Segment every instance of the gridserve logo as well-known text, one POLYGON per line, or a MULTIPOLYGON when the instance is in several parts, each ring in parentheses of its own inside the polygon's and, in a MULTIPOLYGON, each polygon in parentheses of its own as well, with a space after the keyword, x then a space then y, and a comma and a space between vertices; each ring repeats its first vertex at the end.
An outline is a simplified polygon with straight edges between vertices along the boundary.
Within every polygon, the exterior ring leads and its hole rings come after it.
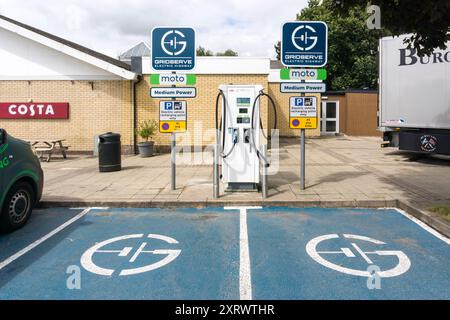
POLYGON ((180 28, 170 27, 155 27, 152 32, 152 66, 154 70, 172 71, 185 70, 192 70, 195 66, 195 57, 196 53, 195 46, 195 31, 191 28, 184 27, 180 28))
POLYGON ((309 67, 323 67, 327 62, 327 51, 328 41, 327 37, 328 31, 327 25, 323 22, 319 21, 302 21, 298 22, 288 22, 283 25, 282 34, 282 53, 281 51, 282 63, 286 66, 309 67))

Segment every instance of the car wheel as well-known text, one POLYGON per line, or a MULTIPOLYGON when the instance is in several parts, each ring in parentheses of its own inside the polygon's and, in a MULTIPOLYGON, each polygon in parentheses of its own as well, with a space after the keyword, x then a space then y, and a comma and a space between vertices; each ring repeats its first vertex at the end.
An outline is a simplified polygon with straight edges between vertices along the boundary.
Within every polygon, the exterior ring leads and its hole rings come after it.
POLYGON ((30 217, 35 201, 36 196, 34 191, 30 184, 25 182, 19 182, 14 184, 7 194, 5 199, 0 218, 0 232, 11 232, 24 226, 30 217))

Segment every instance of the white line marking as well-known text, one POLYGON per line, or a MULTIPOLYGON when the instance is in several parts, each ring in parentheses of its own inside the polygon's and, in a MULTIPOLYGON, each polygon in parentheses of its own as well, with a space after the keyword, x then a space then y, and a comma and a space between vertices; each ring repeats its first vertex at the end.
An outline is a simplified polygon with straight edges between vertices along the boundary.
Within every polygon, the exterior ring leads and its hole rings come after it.
POLYGON ((88 207, 90 208, 82 207, 76 207, 72 208, 68 208, 71 210, 83 210, 87 209, 94 210, 108 210, 111 208, 107 207, 88 207))
POLYGON ((180 243, 176 240, 170 237, 162 235, 154 234, 149 234, 147 238, 154 239, 156 239, 164 241, 170 244, 177 244, 180 243))
POLYGON ((125 247, 119 254, 120 257, 125 257, 129 255, 133 248, 131 247, 125 247))
POLYGON ((382 245, 387 244, 383 242, 369 237, 363 236, 358 235, 344 234, 344 237, 347 239, 353 239, 370 242, 375 244, 382 245))
POLYGON ((348 248, 341 248, 342 252, 343 253, 347 256, 346 257, 352 258, 356 257, 352 251, 348 248))
MULTIPOLYGON (((120 272, 119 276, 127 276, 146 272, 154 270, 162 267, 170 263, 176 259, 179 255, 181 252, 181 250, 154 250, 153 253, 156 254, 162 255, 166 255, 168 256, 154 264, 153 264, 139 268, 131 269, 125 269, 120 272)), ((149 251, 147 252, 151 252, 153 251, 149 251)))
POLYGON ((400 209, 396 208, 385 208, 388 209, 392 209, 397 211, 401 214, 415 223, 427 231, 447 244, 450 245, 450 239, 446 237, 437 231, 418 219, 412 216, 406 212, 400 209))
POLYGON ((321 251, 318 253, 327 254, 343 254, 347 257, 352 258, 356 257, 352 251, 348 248, 341 248, 341 251, 321 251))
POLYGON ((16 260, 30 251, 44 242, 70 225, 83 217, 88 214, 91 208, 86 208, 80 213, 60 226, 49 233, 21 250, 7 259, 0 263, 0 270, 2 269, 16 260))
POLYGON ((135 261, 142 252, 147 244, 146 242, 143 242, 141 245, 132 257, 129 262, 135 262, 135 261))
MULTIPOLYGON (((364 277, 371 277, 370 271, 347 268, 340 264, 336 264, 329 261, 320 255, 322 253, 327 253, 325 252, 317 251, 317 246, 323 241, 334 239, 338 239, 340 235, 334 234, 330 234, 317 237, 309 241, 306 246, 306 251, 312 259, 328 268, 347 274, 364 277)), ((398 276, 408 271, 411 265, 409 258, 401 251, 376 251, 373 253, 382 256, 396 256, 400 262, 394 268, 377 273, 381 277, 393 277, 398 276)), ((366 237, 362 236, 345 235, 346 238, 351 238, 356 239, 361 238, 373 243, 380 243, 384 244, 384 242, 366 237)))
POLYGON ((358 246, 354 243, 352 243, 352 245, 355 249, 362 257, 367 263, 371 265, 372 264, 373 264, 372 260, 358 247, 360 246, 358 246))
POLYGON ((262 207, 225 207, 224 210, 239 210, 240 212, 240 272, 239 276, 240 298, 242 300, 252 300, 252 291, 251 274, 250 259, 248 238, 247 217, 247 210, 258 209, 262 209, 262 207))

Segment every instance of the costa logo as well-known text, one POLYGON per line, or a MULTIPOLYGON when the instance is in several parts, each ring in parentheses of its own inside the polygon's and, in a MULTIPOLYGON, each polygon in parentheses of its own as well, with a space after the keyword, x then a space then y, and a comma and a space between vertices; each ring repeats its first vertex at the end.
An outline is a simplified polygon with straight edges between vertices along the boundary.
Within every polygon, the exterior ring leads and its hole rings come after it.
POLYGON ((422 151, 427 152, 432 152, 436 151, 437 146, 438 142, 437 138, 431 135, 423 135, 420 139, 420 146, 422 151))
POLYGON ((0 118, 5 119, 69 119, 69 103, 45 103, 0 103, 0 118))

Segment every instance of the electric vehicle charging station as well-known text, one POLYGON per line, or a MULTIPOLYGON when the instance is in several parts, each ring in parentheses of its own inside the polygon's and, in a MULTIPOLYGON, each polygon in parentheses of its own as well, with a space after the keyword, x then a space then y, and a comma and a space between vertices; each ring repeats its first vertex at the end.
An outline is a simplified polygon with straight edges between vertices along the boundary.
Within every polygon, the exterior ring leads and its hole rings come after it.
POLYGON ((254 144, 259 147, 260 139, 260 130, 259 126, 255 129, 253 137, 251 133, 252 127, 253 117, 259 119, 260 115, 260 110, 259 101, 256 101, 256 109, 252 112, 252 107, 258 94, 263 88, 262 86, 238 86, 222 85, 219 89, 225 94, 227 107, 222 109, 222 127, 224 135, 222 155, 222 180, 228 184, 227 190, 256 190, 256 186, 260 181, 259 170, 260 162, 252 143, 251 139, 254 138, 254 144))
POLYGON ((260 110, 262 96, 268 97, 274 110, 275 116, 275 122, 274 129, 276 129, 276 109, 273 99, 263 91, 263 85, 223 85, 219 86, 219 93, 216 100, 216 143, 214 155, 214 198, 218 198, 220 191, 220 179, 227 186, 225 190, 229 192, 240 191, 258 191, 258 186, 261 182, 263 197, 267 197, 267 167, 270 165, 266 155, 267 145, 261 145, 261 134, 267 139, 263 132, 260 110), (219 122, 219 103, 222 99, 221 118, 219 122))

